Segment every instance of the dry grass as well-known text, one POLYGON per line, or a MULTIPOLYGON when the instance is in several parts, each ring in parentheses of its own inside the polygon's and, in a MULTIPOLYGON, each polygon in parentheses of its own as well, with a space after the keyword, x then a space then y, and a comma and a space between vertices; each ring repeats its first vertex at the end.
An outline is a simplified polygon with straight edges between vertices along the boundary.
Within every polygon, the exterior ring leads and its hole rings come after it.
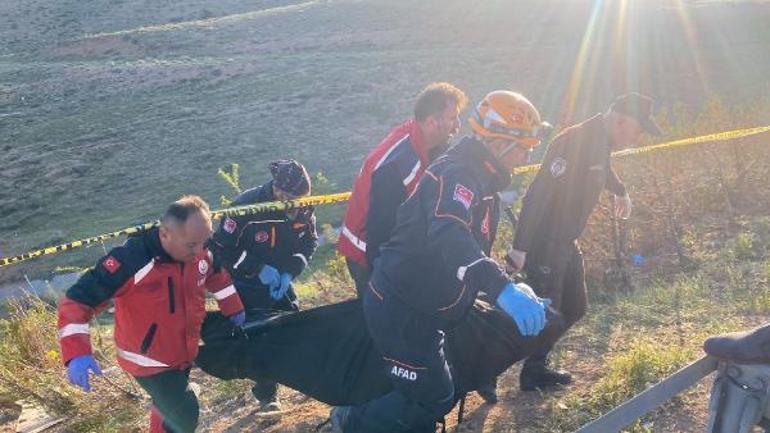
POLYGON ((92 380, 95 392, 85 393, 67 383, 59 352, 56 312, 50 305, 33 296, 22 299, 9 302, 10 317, 0 321, 0 392, 4 401, 29 400, 43 406, 57 414, 67 416, 69 420, 63 428, 75 432, 118 432, 135 425, 144 416, 142 406, 146 406, 146 402, 129 397, 126 391, 137 392, 131 380, 119 370, 113 360, 111 338, 103 336, 105 332, 111 332, 111 327, 96 326, 92 329, 94 349, 105 376, 92 380))

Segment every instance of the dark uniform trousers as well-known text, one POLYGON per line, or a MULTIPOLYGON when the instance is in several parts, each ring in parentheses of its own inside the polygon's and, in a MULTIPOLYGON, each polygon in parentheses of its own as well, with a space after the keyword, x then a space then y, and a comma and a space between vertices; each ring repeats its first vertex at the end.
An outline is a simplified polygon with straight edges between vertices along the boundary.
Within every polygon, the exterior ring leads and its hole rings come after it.
POLYGON ((189 387, 189 378, 190 368, 183 370, 171 370, 149 376, 135 377, 140 386, 150 395, 154 407, 163 417, 163 426, 167 433, 193 433, 198 425, 199 405, 196 395, 189 387))
POLYGON ((368 283, 371 276, 370 270, 353 260, 346 258, 346 264, 349 272, 354 282, 358 298, 363 300, 363 295, 366 290, 368 290, 368 283))
POLYGON ((544 360, 552 349, 557 340, 563 336, 574 324, 584 316, 587 306, 587 296, 584 269, 583 256, 576 242, 564 242, 552 241, 542 243, 533 249, 527 256, 525 267, 528 282, 539 297, 552 299, 551 306, 562 314, 564 320, 560 330, 554 334, 554 338, 531 356, 530 360, 544 360))
MULTIPOLYGON (((246 310, 257 309, 288 311, 299 311, 299 307, 293 285, 289 289, 284 297, 279 300, 274 300, 270 295, 269 288, 260 283, 248 282, 236 279, 233 283, 246 310)), ((252 389, 252 393, 256 399, 263 403, 273 400, 277 393, 277 382, 266 379, 257 380, 252 389)))
POLYGON ((375 346, 383 357, 386 373, 396 387, 393 391, 381 397, 355 407, 344 433, 434 433, 436 424, 454 405, 454 385, 451 373, 444 354, 444 333, 419 315, 412 312, 401 302, 389 295, 386 287, 375 277, 363 295, 363 305, 367 325, 375 346))

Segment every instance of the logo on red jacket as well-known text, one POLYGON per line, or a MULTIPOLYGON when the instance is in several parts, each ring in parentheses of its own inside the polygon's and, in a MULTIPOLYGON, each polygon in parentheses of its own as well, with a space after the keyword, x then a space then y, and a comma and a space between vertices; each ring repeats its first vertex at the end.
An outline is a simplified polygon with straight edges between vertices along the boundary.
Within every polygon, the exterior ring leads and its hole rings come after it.
POLYGON ((453 199, 461 203, 466 209, 470 209, 473 200, 474 194, 470 189, 459 183, 457 183, 454 190, 453 199))
POLYGON ((198 269, 200 274, 204 275, 208 272, 209 266, 207 261, 203 259, 201 259, 198 263, 198 269))
POLYGON ((236 221, 229 217, 228 217, 224 220, 223 227, 223 228, 226 232, 231 234, 235 232, 237 225, 236 221))
POLYGON ((121 267, 121 263, 115 258, 113 256, 109 256, 103 260, 102 265, 109 273, 114 273, 121 267))
POLYGON ((263 243, 269 240, 269 234, 265 231, 260 231, 256 233, 255 237, 255 241, 258 243, 263 243))

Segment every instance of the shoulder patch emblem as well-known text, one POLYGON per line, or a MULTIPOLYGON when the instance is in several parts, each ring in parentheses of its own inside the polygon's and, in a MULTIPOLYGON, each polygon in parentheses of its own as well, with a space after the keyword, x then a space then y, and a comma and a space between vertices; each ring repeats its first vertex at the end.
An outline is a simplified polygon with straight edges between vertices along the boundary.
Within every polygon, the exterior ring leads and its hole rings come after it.
POLYGON ((567 161, 561 157, 556 157, 552 162, 550 166, 550 171, 553 177, 557 178, 563 175, 567 168, 567 161))
POLYGON ((454 190, 453 197, 454 200, 460 202, 467 210, 471 207, 474 196, 473 191, 461 184, 457 183, 454 190))
POLYGON ((269 240, 269 234, 265 231, 260 231, 256 233, 255 237, 255 241, 258 243, 263 243, 269 240))
POLYGON ((224 220, 223 227, 223 228, 226 232, 231 234, 235 232, 237 225, 236 221, 229 217, 228 217, 224 220))
POLYGON ((209 266, 207 261, 202 259, 198 262, 198 269, 200 274, 204 275, 208 272, 209 266))
POLYGON ((110 255, 110 256, 106 257, 102 262, 102 266, 111 274, 116 272, 121 266, 121 264, 117 259, 110 255))

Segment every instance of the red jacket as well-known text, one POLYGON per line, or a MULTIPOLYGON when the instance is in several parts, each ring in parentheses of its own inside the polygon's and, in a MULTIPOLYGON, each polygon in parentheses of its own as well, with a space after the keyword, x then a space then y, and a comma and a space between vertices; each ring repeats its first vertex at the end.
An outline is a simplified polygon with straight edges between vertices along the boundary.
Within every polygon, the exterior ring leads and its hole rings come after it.
POLYGON ((354 184, 337 246, 338 251, 347 258, 367 267, 377 252, 377 248, 386 240, 395 223, 395 217, 398 206, 412 193, 430 162, 424 138, 415 120, 410 120, 392 130, 379 145, 368 154, 354 184), (377 197, 377 203, 371 203, 372 197, 377 197), (367 246, 368 240, 373 240, 375 244, 367 246), (375 208, 370 216, 370 209, 373 205, 375 208))
POLYGON ((115 320, 114 335, 119 366, 134 376, 148 376, 170 369, 184 369, 197 357, 201 326, 205 315, 205 289, 209 290, 217 301, 223 314, 230 316, 244 309, 226 271, 215 272, 210 254, 206 250, 188 263, 176 262, 162 249, 156 228, 128 240, 124 245, 114 249, 74 284, 60 300, 58 308, 58 322, 62 358, 65 364, 75 357, 91 353, 89 321, 107 306, 110 299, 115 298, 115 320))

